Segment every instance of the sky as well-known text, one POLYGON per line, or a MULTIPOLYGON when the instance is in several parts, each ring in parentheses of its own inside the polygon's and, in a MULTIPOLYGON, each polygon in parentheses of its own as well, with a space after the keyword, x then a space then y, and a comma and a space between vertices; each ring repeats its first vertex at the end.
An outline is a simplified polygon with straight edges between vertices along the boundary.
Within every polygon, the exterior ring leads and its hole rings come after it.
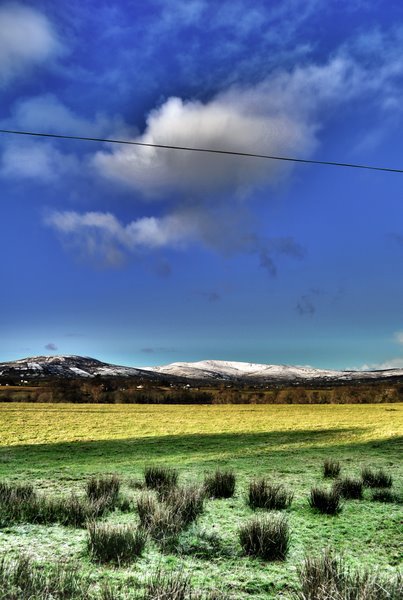
MULTIPOLYGON (((210 359, 313 366, 320 368, 403 368, 403 174, 399 174, 133 146, 0 134, 1 261, 0 362, 33 355, 78 354, 120 364, 143 366, 210 359)), ((403 168, 403 4, 396 0, 253 0, 139 0, 0 1, 0 128, 161 144, 197 147, 403 168)))

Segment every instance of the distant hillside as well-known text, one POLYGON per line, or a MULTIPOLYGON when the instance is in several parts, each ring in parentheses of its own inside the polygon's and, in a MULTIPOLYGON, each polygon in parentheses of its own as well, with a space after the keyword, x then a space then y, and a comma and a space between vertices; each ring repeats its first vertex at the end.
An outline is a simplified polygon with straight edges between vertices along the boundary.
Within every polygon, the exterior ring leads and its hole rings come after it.
POLYGON ((140 368, 111 365, 88 357, 72 356, 57 356, 53 357, 34 357, 0 364, 0 402, 64 402, 87 403, 127 403, 210 404, 291 404, 403 402, 403 370, 373 371, 369 372, 351 371, 327 371, 305 367, 265 365, 219 361, 203 361, 196 363, 176 363, 164 367, 140 368))
POLYGON ((0 363, 0 378, 12 378, 27 381, 49 378, 111 378, 115 377, 138 378, 146 380, 163 380, 176 383, 180 380, 188 380, 209 383, 226 382, 231 383, 288 384, 299 384, 344 383, 360 381, 380 381, 403 378, 403 369, 396 369, 373 371, 348 371, 316 369, 311 367, 261 364, 212 360, 193 362, 178 362, 163 366, 141 368, 115 365, 102 362, 93 358, 74 356, 44 356, 30 357, 14 361, 0 363))

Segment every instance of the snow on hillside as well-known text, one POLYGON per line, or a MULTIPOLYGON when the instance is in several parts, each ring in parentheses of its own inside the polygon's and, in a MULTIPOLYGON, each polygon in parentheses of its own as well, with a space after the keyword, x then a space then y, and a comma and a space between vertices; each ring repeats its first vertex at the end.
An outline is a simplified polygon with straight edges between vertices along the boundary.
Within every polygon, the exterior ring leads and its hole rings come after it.
POLYGON ((315 380, 340 381, 377 379, 388 377, 403 377, 403 369, 395 369, 380 371, 342 371, 317 369, 306 366, 273 365, 242 362, 211 360, 206 360, 195 362, 178 362, 163 366, 140 368, 107 364, 91 357, 72 356, 46 356, 30 357, 6 363, 0 363, 0 375, 19 375, 24 378, 29 377, 33 378, 54 376, 63 377, 93 377, 97 375, 109 377, 118 376, 139 376, 152 379, 160 377, 185 378, 197 380, 224 381, 240 382, 245 380, 264 382, 276 381, 293 382, 315 380))
POLYGON ((240 362, 213 360, 206 360, 191 363, 185 362, 178 362, 158 367, 146 367, 147 370, 169 375, 198 379, 257 379, 261 380, 278 379, 284 380, 335 379, 345 380, 382 377, 389 376, 403 376, 403 369, 396 369, 384 371, 354 371, 326 370, 303 366, 272 365, 240 362))

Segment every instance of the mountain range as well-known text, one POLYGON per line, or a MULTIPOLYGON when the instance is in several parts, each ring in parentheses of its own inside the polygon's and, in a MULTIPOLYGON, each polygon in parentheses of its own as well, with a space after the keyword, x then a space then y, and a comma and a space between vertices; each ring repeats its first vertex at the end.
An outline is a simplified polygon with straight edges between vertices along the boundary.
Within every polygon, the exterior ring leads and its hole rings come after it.
POLYGON ((259 383, 280 383, 339 382, 370 381, 383 380, 391 378, 403 378, 403 369, 376 370, 370 371, 346 370, 326 370, 303 366, 276 365, 214 360, 207 360, 196 362, 177 362, 163 366, 137 368, 106 363, 91 357, 73 356, 42 356, 30 357, 14 361, 0 363, 0 378, 8 377, 19 378, 25 381, 39 379, 56 377, 61 378, 92 378, 96 376, 105 377, 133 377, 151 380, 169 380, 175 382, 186 379, 195 381, 215 382, 224 381, 238 383, 254 382, 259 383))

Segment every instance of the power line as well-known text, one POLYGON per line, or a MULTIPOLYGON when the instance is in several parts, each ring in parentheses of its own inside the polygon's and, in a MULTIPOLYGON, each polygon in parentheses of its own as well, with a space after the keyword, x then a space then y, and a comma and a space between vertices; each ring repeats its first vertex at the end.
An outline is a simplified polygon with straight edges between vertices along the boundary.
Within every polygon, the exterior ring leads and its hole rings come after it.
POLYGON ((403 169, 392 168, 342 162, 318 160, 306 159, 284 156, 278 156, 228 150, 203 148, 172 145, 151 143, 139 142, 127 140, 108 139, 102 138, 78 136, 15 130, 0 129, 0 133, 7 134, 73 140, 129 145, 154 148, 169 149, 180 151, 185 151, 217 154, 282 161, 307 164, 322 165, 352 168, 395 173, 403 173, 403 169))

